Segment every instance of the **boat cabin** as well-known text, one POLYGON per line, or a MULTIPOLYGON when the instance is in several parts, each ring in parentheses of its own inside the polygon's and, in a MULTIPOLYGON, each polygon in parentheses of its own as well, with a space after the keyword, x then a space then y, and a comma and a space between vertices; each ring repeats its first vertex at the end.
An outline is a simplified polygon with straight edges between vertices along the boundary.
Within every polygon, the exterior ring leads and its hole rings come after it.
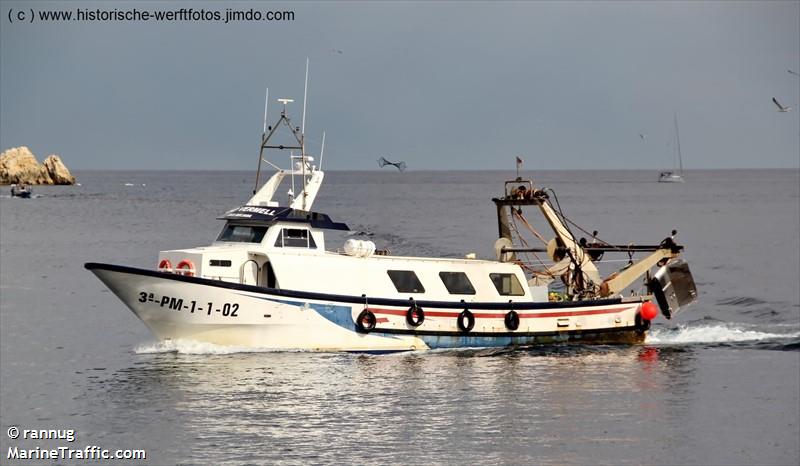
MULTIPOLYGON (((376 251, 375 243, 349 238, 342 247, 331 251, 326 248, 325 231, 350 231, 346 224, 332 221, 329 216, 311 210, 324 178, 324 172, 314 164, 314 158, 306 153, 304 136, 297 126, 291 125, 285 106, 288 100, 282 99, 284 107, 277 124, 267 127, 265 123, 253 195, 246 205, 227 212, 220 218, 226 222, 215 242, 211 246, 160 252, 158 266, 161 271, 261 287, 341 295, 436 301, 495 302, 524 301, 547 301, 547 287, 528 287, 522 268, 516 263, 473 259, 403 257, 390 255, 387 251, 376 251), (282 169, 263 158, 265 149, 300 150, 299 154, 290 153, 290 169, 282 169), (270 139, 278 127, 287 127, 297 142, 297 146, 276 145, 270 139), (262 160, 277 170, 262 186, 259 181, 262 160), (277 199, 285 192, 288 197, 285 204, 277 199)), ((320 151, 320 165, 324 148, 320 151)))
POLYGON ((547 300, 546 290, 539 287, 532 293, 519 266, 500 262, 471 259, 404 257, 390 255, 387 251, 377 251, 371 241, 348 239, 342 247, 332 251, 326 250, 325 230, 350 231, 346 224, 333 221, 325 214, 282 207, 264 207, 247 205, 230 211, 220 218, 226 222, 212 246, 160 252, 159 268, 164 271, 255 286, 342 295, 375 296, 403 299, 476 302, 547 300))

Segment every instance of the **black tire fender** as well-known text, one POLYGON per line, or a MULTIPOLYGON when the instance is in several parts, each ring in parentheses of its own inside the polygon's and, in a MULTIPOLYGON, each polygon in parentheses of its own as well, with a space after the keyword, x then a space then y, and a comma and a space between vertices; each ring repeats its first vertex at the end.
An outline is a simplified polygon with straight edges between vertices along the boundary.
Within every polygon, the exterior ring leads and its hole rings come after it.
POLYGON ((414 327, 418 327, 423 323, 425 319, 424 310, 416 304, 413 304, 408 310, 406 314, 406 321, 410 326, 414 327))
POLYGON ((470 332, 474 328, 475 322, 475 318, 473 313, 468 309, 464 309, 457 318, 457 325, 460 330, 465 333, 470 332))
POLYGON ((361 333, 368 333, 374 329, 375 329, 377 321, 375 314, 368 308, 364 308, 358 316, 356 320, 356 326, 357 330, 361 333))
POLYGON ((520 324, 520 318, 518 313, 514 310, 510 310, 505 316, 504 321, 506 328, 512 331, 517 330, 520 324))

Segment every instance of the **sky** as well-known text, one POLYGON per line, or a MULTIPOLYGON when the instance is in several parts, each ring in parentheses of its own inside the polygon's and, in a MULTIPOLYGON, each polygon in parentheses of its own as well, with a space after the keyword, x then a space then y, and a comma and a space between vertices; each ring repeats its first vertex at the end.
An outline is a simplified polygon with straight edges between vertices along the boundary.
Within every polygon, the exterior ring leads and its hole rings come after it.
MULTIPOLYGON (((26 144, 41 159, 54 152, 72 169, 254 170, 263 124, 265 88, 269 86, 271 122, 279 115, 278 97, 294 98, 287 108, 294 124, 301 125, 305 63, 310 62, 306 124, 307 152, 318 156, 323 130, 326 134, 324 168, 332 170, 378 170, 376 159, 405 160, 410 170, 479 170, 512 168, 517 155, 528 169, 664 169, 674 166, 674 115, 678 120, 685 168, 800 168, 800 78, 786 70, 800 72, 800 1, 714 2, 353 2, 26 2, 0 1, 0 150, 26 144), (36 16, 47 10, 131 10, 167 11, 185 8, 218 12, 224 17, 227 10, 294 11, 295 21, 43 21, 36 16), (795 109, 779 113, 771 98, 795 109)), ((289 154, 270 152, 265 157, 283 166, 289 154)))

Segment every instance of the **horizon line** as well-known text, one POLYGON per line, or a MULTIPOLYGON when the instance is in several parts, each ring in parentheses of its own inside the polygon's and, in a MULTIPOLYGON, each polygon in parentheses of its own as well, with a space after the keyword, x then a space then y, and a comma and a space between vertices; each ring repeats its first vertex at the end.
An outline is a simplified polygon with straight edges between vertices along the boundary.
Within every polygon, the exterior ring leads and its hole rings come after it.
MULTIPOLYGON (((324 172, 359 172, 382 173, 403 173, 414 172, 418 173, 429 172, 517 172, 513 169, 439 169, 435 168, 427 169, 408 169, 404 172, 376 169, 325 169, 324 172)), ((224 169, 204 168, 186 169, 170 168, 166 169, 156 168, 73 168, 72 171, 143 171, 166 172, 245 172, 252 171, 252 169, 224 169)), ((617 171, 628 172, 649 171, 654 172, 665 171, 670 169, 647 168, 539 168, 519 170, 519 173, 535 171, 553 171, 593 171, 604 172, 617 171)), ((693 172, 727 170, 733 171, 746 170, 800 170, 800 166, 777 166, 775 167, 738 167, 700 168, 684 169, 684 172, 693 172)))

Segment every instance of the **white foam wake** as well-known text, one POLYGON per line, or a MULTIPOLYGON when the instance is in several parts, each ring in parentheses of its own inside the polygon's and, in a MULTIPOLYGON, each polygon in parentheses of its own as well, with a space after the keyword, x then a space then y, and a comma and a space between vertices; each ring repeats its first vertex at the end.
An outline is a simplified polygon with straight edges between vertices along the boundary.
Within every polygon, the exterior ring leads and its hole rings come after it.
POLYGON ((674 328, 660 328, 654 329, 647 335, 646 344, 679 344, 740 342, 790 339, 800 337, 800 331, 788 332, 782 333, 766 332, 747 328, 742 324, 717 324, 696 326, 681 325, 674 328))
MULTIPOLYGON (((683 324, 673 328, 656 328, 649 332, 645 343, 655 345, 716 343, 754 342, 800 338, 800 332, 796 325, 779 333, 763 331, 751 328, 747 328, 746 324, 689 325, 683 324)), ((221 355, 241 353, 289 352, 296 352, 297 350, 281 350, 268 348, 225 346, 191 340, 171 340, 143 343, 133 349, 135 354, 148 354, 171 353, 191 355, 221 355)))
POLYGON ((219 345, 191 340, 171 340, 146 343, 137 346, 133 351, 138 354, 147 354, 172 353, 194 355, 221 355, 239 353, 249 353, 272 352, 277 351, 272 349, 247 347, 227 346, 219 345))

